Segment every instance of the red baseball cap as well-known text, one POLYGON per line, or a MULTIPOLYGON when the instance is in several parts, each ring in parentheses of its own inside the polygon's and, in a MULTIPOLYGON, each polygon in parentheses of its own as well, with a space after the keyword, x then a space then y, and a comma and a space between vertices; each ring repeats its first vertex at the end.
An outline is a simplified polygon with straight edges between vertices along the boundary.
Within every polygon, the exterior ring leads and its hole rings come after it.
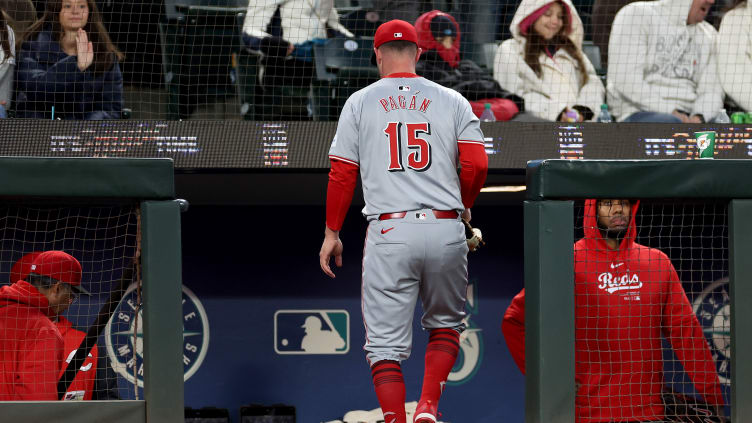
POLYGON ((408 41, 417 44, 417 31, 413 25, 403 20, 395 19, 381 24, 376 31, 374 38, 374 47, 378 49, 382 44, 393 41, 408 41))
POLYGON ((30 269, 33 262, 36 257, 43 252, 32 252, 25 255, 20 259, 13 264, 10 271, 10 278, 8 282, 12 284, 21 280, 25 280, 26 276, 30 273, 30 269))
POLYGON ((88 295, 92 295, 81 285, 81 266, 77 259, 62 251, 53 250, 46 251, 36 256, 32 262, 28 273, 33 273, 39 275, 46 276, 58 281, 69 284, 74 291, 88 295))

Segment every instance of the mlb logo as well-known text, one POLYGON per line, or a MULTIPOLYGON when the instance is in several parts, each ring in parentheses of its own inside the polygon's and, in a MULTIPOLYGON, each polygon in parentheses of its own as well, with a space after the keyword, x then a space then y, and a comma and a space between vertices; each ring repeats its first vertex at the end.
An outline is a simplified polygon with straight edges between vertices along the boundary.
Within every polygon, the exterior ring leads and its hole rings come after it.
POLYGON ((394 38, 402 38, 403 36, 404 35, 400 32, 396 32, 395 34, 394 32, 394 38))
POLYGON ((349 313, 345 310, 333 310, 321 309, 319 310, 278 310, 274 316, 274 324, 275 352, 282 355, 339 354, 346 354, 349 350, 350 343, 349 334, 350 326, 349 313))
POLYGON ((410 87, 408 86, 400 86, 397 88, 401 91, 410 91, 410 87))

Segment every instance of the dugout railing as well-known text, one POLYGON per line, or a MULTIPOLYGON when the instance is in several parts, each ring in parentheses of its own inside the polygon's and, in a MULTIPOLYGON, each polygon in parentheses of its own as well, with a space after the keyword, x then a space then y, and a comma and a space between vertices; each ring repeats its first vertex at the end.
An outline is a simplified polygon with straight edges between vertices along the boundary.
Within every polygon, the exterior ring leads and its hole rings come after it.
POLYGON ((140 210, 141 230, 141 279, 143 283, 143 351, 144 361, 143 400, 95 401, 0 402, 0 420, 11 422, 107 422, 112 423, 183 422, 182 295, 180 221, 180 204, 175 199, 173 162, 169 159, 30 158, 6 157, 0 160, 0 201, 53 204, 78 204, 123 203, 136 204, 140 210))
POLYGON ((752 227, 749 223, 752 207, 752 163, 741 160, 653 160, 649 161, 585 160, 543 160, 529 162, 526 171, 527 192, 524 207, 525 255, 526 355, 525 422, 530 423, 571 423, 575 421, 575 357, 574 270, 574 199, 600 198, 671 199, 710 200, 728 202, 728 255, 730 298, 731 352, 731 390, 730 397, 731 419, 733 423, 752 421, 752 362, 749 358, 752 342, 752 265, 749 254, 752 249, 752 227))

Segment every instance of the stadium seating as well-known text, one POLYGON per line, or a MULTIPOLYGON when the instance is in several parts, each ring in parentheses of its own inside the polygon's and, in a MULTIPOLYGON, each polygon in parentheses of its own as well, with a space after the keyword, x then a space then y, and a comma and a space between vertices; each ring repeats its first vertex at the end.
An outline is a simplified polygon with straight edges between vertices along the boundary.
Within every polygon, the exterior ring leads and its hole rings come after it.
POLYGON ((600 47, 596 45, 591 41, 583 41, 583 51, 584 53, 593 65, 598 75, 602 76, 606 74, 606 69, 602 65, 600 47))
POLYGON ((346 100, 351 94, 379 79, 379 75, 377 67, 371 64, 371 57, 373 53, 373 38, 365 38, 347 39, 341 38, 328 39, 325 45, 314 46, 314 58, 316 69, 316 74, 313 86, 314 94, 313 99, 314 103, 313 107, 314 121, 337 120, 340 111, 346 100))
POLYGON ((262 85, 259 79, 263 71, 263 64, 264 54, 260 51, 252 49, 246 46, 243 40, 242 28, 245 17, 245 12, 236 13, 237 42, 239 47, 236 64, 236 88, 240 106, 240 114, 243 120, 307 120, 310 114, 308 109, 311 95, 311 86, 278 86, 262 85))
POLYGON ((174 4, 176 14, 165 14, 159 26, 163 58, 164 83, 168 94, 167 111, 167 119, 187 119, 197 105, 214 103, 236 93, 231 80, 232 55, 239 50, 237 42, 239 29, 236 23, 236 15, 246 9, 241 7, 230 7, 174 4))

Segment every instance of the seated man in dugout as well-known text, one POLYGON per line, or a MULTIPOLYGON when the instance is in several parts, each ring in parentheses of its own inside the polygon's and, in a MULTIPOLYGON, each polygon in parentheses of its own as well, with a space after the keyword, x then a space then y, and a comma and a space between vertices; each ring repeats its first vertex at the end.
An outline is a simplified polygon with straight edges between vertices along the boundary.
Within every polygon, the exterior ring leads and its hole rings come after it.
POLYGON ((47 251, 34 258, 30 267, 30 272, 24 279, 0 288, 0 401, 58 401, 58 381, 65 358, 63 337, 52 320, 66 310, 81 293, 89 294, 81 285, 81 266, 77 259, 62 251, 47 251))

